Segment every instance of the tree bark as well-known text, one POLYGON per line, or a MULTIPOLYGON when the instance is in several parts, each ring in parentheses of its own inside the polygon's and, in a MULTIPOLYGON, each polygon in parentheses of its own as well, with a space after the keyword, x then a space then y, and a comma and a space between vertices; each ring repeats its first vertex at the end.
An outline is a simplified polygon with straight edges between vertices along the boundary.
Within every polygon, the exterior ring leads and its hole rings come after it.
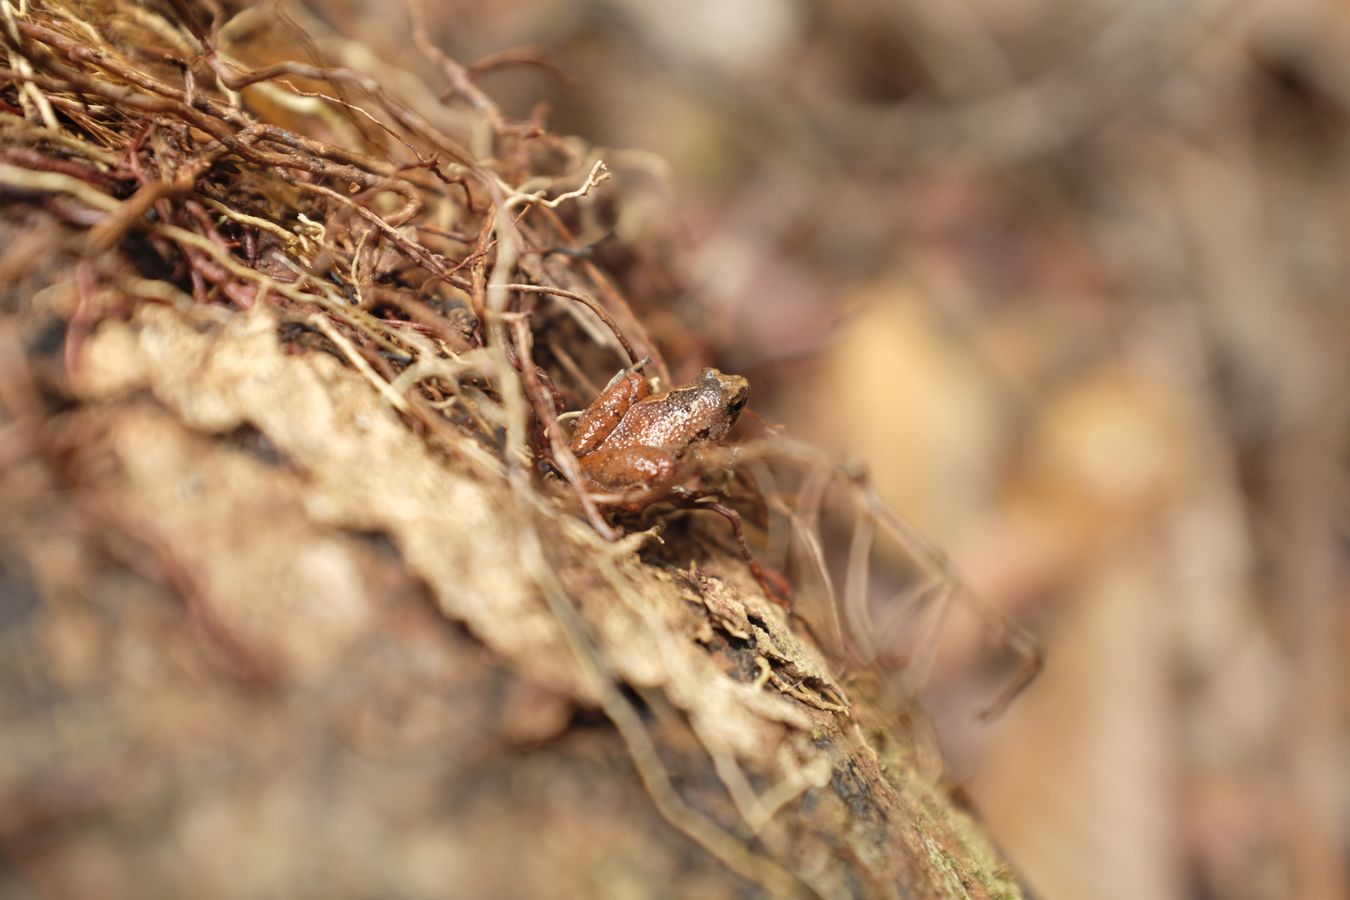
MULTIPOLYGON (((327 354, 287 355, 266 307, 219 322, 207 312, 144 306, 127 323, 107 322, 88 343, 64 403, 9 419, 29 435, 24 455, 3 467, 6 639, 0 833, 17 894, 246 896, 301 891, 334 895, 595 897, 630 896, 1016 897, 1020 892, 973 825, 917 768, 918 753, 843 686, 727 553, 705 547, 688 569, 641 560, 634 537, 609 545, 550 499, 518 495, 487 455, 418 440, 361 377, 327 354)), ((26 328, 11 318, 3 331, 6 382, 33 385, 53 362, 38 352, 42 319, 26 328)))

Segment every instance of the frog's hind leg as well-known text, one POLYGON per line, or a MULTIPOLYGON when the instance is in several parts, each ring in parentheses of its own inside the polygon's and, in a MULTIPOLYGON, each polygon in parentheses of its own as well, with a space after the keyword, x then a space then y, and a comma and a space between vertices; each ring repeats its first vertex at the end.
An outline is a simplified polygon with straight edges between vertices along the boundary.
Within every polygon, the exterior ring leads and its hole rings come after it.
POLYGON ((677 475, 675 459, 667 452, 653 447, 634 446, 610 450, 598 450, 581 458, 581 465, 588 479, 596 486, 606 490, 621 491, 647 503, 653 502, 669 493, 677 475))
POLYGON ((578 418, 570 444, 573 453, 579 457, 592 454, 616 427, 630 407, 651 394, 651 384, 635 368, 620 373, 591 405, 578 418))

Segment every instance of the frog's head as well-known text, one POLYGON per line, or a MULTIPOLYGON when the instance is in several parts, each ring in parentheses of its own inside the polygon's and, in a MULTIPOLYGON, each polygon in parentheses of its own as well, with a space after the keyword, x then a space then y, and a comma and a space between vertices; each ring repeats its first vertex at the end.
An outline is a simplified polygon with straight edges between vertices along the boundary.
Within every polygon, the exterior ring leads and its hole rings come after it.
POLYGON ((714 368, 704 368, 700 380, 701 391, 715 397, 718 408, 725 413, 727 430, 735 422, 748 400, 749 392, 749 383, 745 378, 734 375, 727 375, 714 368))

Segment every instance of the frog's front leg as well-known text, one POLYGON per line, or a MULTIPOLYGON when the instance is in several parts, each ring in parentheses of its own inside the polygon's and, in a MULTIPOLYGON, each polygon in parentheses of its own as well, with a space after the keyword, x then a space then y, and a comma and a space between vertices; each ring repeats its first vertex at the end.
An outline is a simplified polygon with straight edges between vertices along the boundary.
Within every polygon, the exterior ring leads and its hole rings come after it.
POLYGON ((580 462, 583 472, 594 487, 606 491, 628 491, 634 489, 650 502, 664 495, 674 483, 678 475, 676 460, 669 452, 654 447, 635 446, 626 448, 595 451, 581 458, 580 462))
POLYGON ((640 371, 631 369, 624 372, 596 398, 584 412, 576 424, 570 444, 573 454, 580 458, 592 453, 617 426, 630 407, 651 394, 650 384, 640 371))

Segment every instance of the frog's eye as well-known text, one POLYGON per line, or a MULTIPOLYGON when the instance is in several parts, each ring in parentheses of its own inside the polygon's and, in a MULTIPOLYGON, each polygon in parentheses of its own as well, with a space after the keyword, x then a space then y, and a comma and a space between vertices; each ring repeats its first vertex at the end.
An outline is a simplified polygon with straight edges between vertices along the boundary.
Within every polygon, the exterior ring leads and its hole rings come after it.
POLYGON ((731 402, 728 406, 728 412, 733 416, 737 415, 743 408, 747 401, 747 397, 742 395, 731 402))

